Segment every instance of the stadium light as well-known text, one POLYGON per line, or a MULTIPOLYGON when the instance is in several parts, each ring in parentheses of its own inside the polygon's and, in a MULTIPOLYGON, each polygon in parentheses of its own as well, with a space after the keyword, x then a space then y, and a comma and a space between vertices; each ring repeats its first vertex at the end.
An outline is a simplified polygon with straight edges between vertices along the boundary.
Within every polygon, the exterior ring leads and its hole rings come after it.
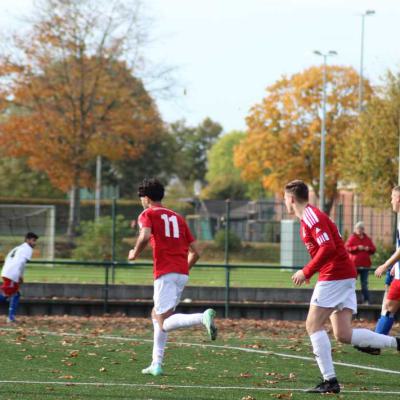
POLYGON ((323 111, 321 133, 321 140, 320 163, 320 176, 319 199, 319 208, 324 211, 324 205, 325 201, 324 197, 325 185, 325 148, 326 126, 326 98, 327 70, 327 59, 329 56, 333 56, 337 55, 337 52, 333 50, 328 51, 327 53, 323 53, 319 50, 315 50, 313 54, 323 57, 323 111))
POLYGON ((361 49, 360 62, 359 93, 359 112, 362 112, 363 106, 363 75, 364 43, 365 19, 366 16, 371 16, 375 14, 375 10, 366 10, 365 12, 360 15, 362 23, 361 24, 361 49))

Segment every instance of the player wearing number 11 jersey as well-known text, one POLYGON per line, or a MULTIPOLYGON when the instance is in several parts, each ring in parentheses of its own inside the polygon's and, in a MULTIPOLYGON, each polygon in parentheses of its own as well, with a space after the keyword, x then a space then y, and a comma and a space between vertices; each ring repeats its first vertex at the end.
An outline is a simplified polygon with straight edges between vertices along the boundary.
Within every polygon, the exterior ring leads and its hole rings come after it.
POLYGON ((149 241, 153 249, 154 273, 154 306, 152 313, 154 336, 152 364, 147 368, 143 369, 142 373, 157 376, 163 373, 162 364, 168 332, 176 329, 199 325, 204 325, 211 339, 216 340, 217 330, 214 323, 215 311, 210 308, 203 313, 189 314, 175 314, 175 308, 179 303, 184 287, 188 280, 189 271, 199 258, 199 252, 195 241, 183 217, 177 213, 163 206, 161 202, 164 196, 164 187, 157 179, 145 179, 139 188, 138 194, 145 210, 141 213, 138 219, 140 233, 134 248, 129 252, 128 260, 135 260, 143 250, 149 241))

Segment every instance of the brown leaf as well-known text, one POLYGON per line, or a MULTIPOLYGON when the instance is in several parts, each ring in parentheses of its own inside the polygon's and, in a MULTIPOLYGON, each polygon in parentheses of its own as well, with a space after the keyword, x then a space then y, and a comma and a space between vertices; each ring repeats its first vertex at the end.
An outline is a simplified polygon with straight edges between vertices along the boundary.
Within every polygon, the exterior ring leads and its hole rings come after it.
POLYGON ((75 378, 71 375, 62 375, 64 376, 60 376, 57 378, 62 379, 71 379, 75 378))
POLYGON ((283 393, 277 394, 273 394, 272 397, 279 399, 292 399, 293 395, 290 391, 289 393, 283 393))

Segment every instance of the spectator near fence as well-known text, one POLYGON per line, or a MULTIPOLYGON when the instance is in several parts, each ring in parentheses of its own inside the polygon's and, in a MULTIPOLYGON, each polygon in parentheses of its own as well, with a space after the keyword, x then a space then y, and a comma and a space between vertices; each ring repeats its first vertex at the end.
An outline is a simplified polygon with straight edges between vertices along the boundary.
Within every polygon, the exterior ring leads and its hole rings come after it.
POLYGON ((365 232, 364 222, 360 221, 355 225, 353 234, 349 238, 346 243, 346 249, 348 252, 352 261, 357 269, 358 276, 360 277, 362 298, 362 303, 366 304, 370 304, 370 297, 368 287, 368 282, 369 270, 371 266, 371 255, 375 253, 376 249, 374 244, 369 236, 365 232))

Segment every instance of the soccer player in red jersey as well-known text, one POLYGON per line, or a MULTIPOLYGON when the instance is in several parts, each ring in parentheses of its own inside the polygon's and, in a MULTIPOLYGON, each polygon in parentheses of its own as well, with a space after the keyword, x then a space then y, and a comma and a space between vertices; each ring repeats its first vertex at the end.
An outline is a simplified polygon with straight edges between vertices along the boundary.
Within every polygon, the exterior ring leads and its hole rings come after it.
MULTIPOLYGON (((375 330, 376 332, 388 335, 394 322, 396 312, 400 309, 400 267, 399 263, 400 259, 400 247, 399 232, 398 228, 396 233, 397 241, 396 251, 382 265, 378 266, 375 272, 375 275, 380 278, 385 272, 390 271, 390 275, 386 277, 385 283, 389 286, 385 292, 383 303, 381 316, 377 322, 375 330)), ((392 210, 398 214, 400 211, 400 186, 397 186, 392 189, 391 200, 392 210)), ((379 349, 363 348, 359 348, 359 350, 375 355, 380 354, 379 349)))
POLYGON ((189 271, 200 257, 197 245, 184 218, 177 213, 163 206, 161 202, 164 196, 164 187, 157 179, 145 179, 139 187, 138 193, 144 209, 138 219, 140 233, 134 248, 129 253, 128 260, 135 260, 144 249, 149 241, 153 249, 154 272, 154 307, 152 311, 152 316, 154 331, 153 356, 152 364, 147 368, 143 369, 141 373, 156 376, 163 374, 162 364, 168 332, 180 328, 184 328, 199 325, 204 325, 211 340, 216 340, 217 330, 214 321, 216 313, 213 309, 208 309, 202 313, 190 314, 175 314, 175 308, 179 304, 182 292, 188 280, 189 271))
POLYGON ((296 180, 286 184, 284 196, 286 207, 289 213, 297 216, 300 220, 300 235, 311 257, 310 262, 291 277, 297 287, 308 281, 315 273, 319 273, 318 280, 314 289, 306 322, 306 328, 311 341, 316 360, 324 380, 314 388, 306 391, 314 393, 340 393, 340 388, 333 365, 330 340, 324 327, 325 323, 330 320, 335 338, 342 343, 350 343, 355 346, 379 348, 394 348, 400 351, 400 339, 377 333, 367 329, 352 329, 352 315, 357 312, 357 306, 355 288, 357 273, 354 265, 350 260, 342 239, 336 226, 325 213, 308 203, 308 186, 302 181, 296 180))

